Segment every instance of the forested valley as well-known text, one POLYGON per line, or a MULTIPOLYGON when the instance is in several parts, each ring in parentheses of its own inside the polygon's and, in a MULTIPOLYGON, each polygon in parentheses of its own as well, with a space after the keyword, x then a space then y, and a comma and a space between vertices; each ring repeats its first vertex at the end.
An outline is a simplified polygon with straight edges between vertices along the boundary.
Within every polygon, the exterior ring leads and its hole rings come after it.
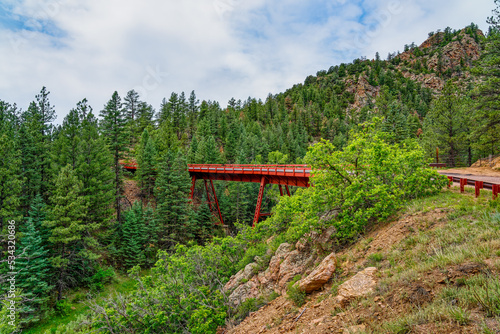
MULTIPOLYGON (((438 147, 440 160, 450 166, 469 166, 479 159, 500 154, 500 111, 499 94, 500 34, 495 19, 486 35, 473 24, 459 31, 449 28, 433 33, 422 46, 406 45, 403 53, 391 53, 384 59, 377 53, 374 59, 362 58, 322 70, 284 92, 262 99, 230 100, 225 106, 215 101, 199 101, 195 92, 172 92, 156 110, 132 90, 121 95, 115 91, 104 106, 91 106, 84 98, 57 123, 48 88, 43 87, 25 111, 4 96, 0 102, 0 224, 2 248, 0 279, 2 302, 9 292, 10 262, 15 261, 17 329, 35 334, 46 321, 72 314, 74 302, 87 303, 88 309, 51 328, 47 333, 215 333, 229 318, 243 320, 246 311, 232 306, 222 288, 232 276, 259 256, 262 270, 269 264, 270 256, 282 242, 294 243, 312 230, 335 226, 334 242, 338 248, 354 241, 368 226, 392 216, 406 201, 439 193, 448 181, 426 166, 435 160, 438 147), (211 213, 201 183, 197 185, 193 202, 189 198, 191 183, 186 164, 308 164, 314 171, 313 188, 293 189, 293 196, 281 198, 275 185, 266 192, 262 210, 274 214, 251 229, 260 184, 218 181, 215 186, 226 228, 222 228, 211 213), (135 282, 129 291, 98 299, 94 297, 120 276, 135 282), (15 221, 15 252, 8 244, 11 221, 15 221), (125 195, 130 186, 138 191, 135 203, 125 195), (126 163, 138 163, 135 174, 122 168, 126 163)), ((0 311, 0 333, 16 331, 8 324, 9 306, 4 302, 0 311)))

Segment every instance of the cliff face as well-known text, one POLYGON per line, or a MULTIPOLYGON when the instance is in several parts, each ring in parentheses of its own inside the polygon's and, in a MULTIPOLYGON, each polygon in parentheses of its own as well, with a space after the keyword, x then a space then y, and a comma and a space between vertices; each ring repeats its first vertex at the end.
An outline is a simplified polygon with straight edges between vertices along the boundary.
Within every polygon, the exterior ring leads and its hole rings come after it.
MULTIPOLYGON (((475 39, 463 29, 446 44, 443 41, 445 34, 441 32, 432 35, 417 48, 411 49, 396 56, 398 61, 398 65, 391 69, 396 75, 399 74, 413 81, 420 83, 423 87, 431 89, 435 93, 439 93, 443 88, 447 78, 459 78, 459 80, 466 80, 470 78, 470 74, 468 70, 480 56, 482 51, 480 43, 475 40, 475 39)), ((354 102, 349 107, 355 111, 367 105, 371 101, 373 102, 380 92, 380 86, 370 85, 366 72, 354 77, 350 77, 346 79, 346 90, 350 93, 354 95, 354 102)), ((480 37, 484 37, 483 33, 479 30, 476 34, 480 37)))
MULTIPOLYGON (((444 37, 444 33, 439 33, 435 34, 422 43, 418 49, 413 49, 405 52, 397 56, 403 63, 397 67, 404 76, 422 84, 425 87, 438 91, 442 89, 445 81, 440 74, 451 73, 451 77, 460 77, 469 78, 469 73, 465 70, 472 66, 474 61, 479 59, 481 52, 481 45, 463 29, 445 46, 441 46, 444 37), (408 68, 413 68, 421 66, 432 73, 423 73, 417 74, 413 72, 408 68)), ((482 32, 478 31, 477 36, 483 36, 482 32)))

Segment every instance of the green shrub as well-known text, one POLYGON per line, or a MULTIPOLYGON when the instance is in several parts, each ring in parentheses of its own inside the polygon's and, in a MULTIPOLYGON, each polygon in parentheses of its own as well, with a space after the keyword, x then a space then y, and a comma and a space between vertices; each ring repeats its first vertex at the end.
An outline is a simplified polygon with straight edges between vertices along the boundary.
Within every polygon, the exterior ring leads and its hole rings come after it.
POLYGON ((368 256, 368 258, 369 262, 374 263, 374 264, 380 262, 384 259, 383 255, 380 253, 374 253, 368 256))
POLYGON ((116 277, 115 271, 112 267, 106 268, 108 269, 99 268, 96 273, 90 278, 90 282, 89 287, 91 291, 102 291, 104 287, 105 284, 108 284, 112 282, 116 277))
POLYGON ((310 147, 305 159, 307 163, 313 169, 311 183, 315 186, 305 189, 299 189, 294 196, 282 198, 274 210, 274 215, 258 226, 259 229, 275 235, 284 234, 288 242, 294 242, 305 234, 315 229, 319 230, 328 226, 334 226, 337 231, 335 238, 336 242, 343 243, 352 240, 365 230, 366 226, 386 219, 397 212, 407 200, 436 194, 447 185, 447 178, 428 168, 425 153, 417 141, 407 140, 401 143, 390 144, 388 135, 378 129, 382 127, 380 120, 375 120, 374 124, 363 124, 364 130, 359 133, 353 134, 350 143, 341 151, 337 150, 333 144, 325 140, 310 147), (336 213, 335 218, 327 220, 318 219, 328 213, 336 213))
POLYGON ((65 299, 63 299, 57 302, 56 303, 54 310, 55 309, 57 315, 62 316, 66 316, 71 313, 71 304, 65 299))
POLYGON ((235 317, 236 320, 241 320, 247 317, 251 312, 255 312, 256 311, 262 307, 267 304, 264 300, 265 299, 261 297, 259 298, 250 298, 241 303, 237 309, 235 317))
POLYGON ((299 288, 299 286, 294 284, 297 282, 301 279, 301 275, 296 275, 290 283, 289 281, 287 293, 287 298, 293 302, 297 307, 300 307, 305 304, 306 297, 306 293, 299 288))

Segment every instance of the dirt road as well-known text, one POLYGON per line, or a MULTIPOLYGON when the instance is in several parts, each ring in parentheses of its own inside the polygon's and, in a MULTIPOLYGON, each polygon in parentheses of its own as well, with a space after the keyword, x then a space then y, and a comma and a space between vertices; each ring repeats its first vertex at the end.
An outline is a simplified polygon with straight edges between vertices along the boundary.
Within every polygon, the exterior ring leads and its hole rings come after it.
POLYGON ((466 178, 471 180, 482 181, 496 184, 500 184, 500 171, 494 170, 490 168, 484 167, 478 167, 474 168, 473 167, 469 168, 459 168, 455 169, 439 170, 439 173, 444 175, 462 178, 466 178))

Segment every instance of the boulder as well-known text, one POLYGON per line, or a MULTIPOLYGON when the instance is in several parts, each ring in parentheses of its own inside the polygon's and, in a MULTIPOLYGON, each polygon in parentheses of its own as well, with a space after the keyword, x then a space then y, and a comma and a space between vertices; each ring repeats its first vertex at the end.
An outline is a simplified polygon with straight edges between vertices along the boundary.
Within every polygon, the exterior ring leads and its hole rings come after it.
POLYGON ((337 260, 334 253, 332 253, 323 260, 320 265, 309 274, 306 278, 302 279, 299 283, 299 288, 307 293, 310 293, 321 288, 326 282, 328 282, 336 270, 337 260))
POLYGON ((365 296, 372 293, 377 283, 375 277, 375 273, 377 272, 377 268, 373 267, 369 267, 358 273, 353 277, 339 286, 338 290, 338 294, 336 298, 337 302, 339 302, 342 307, 345 307, 353 299, 360 297, 365 296))

